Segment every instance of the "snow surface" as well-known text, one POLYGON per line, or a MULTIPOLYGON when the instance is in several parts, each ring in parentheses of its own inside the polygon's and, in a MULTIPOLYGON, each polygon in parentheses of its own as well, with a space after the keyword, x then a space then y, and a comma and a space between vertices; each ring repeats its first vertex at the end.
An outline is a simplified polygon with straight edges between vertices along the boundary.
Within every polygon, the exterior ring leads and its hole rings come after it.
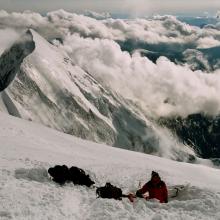
POLYGON ((154 220, 171 219, 177 219, 186 220, 194 219, 215 220, 220 219, 220 170, 201 165, 182 163, 150 155, 124 150, 90 142, 73 137, 45 127, 41 125, 15 118, 0 112, 0 206, 0 220, 12 219, 21 220, 28 219, 35 220, 43 220, 94 219, 98 220, 123 219, 150 219, 154 220), (130 203, 126 198, 120 201, 101 199, 96 199, 95 190, 80 186, 75 186, 71 184, 67 184, 61 187, 52 182, 47 175, 47 169, 56 164, 65 164, 69 166, 76 165, 86 170, 95 181, 97 186, 104 185, 107 180, 122 188, 124 193, 133 192, 138 188, 139 182, 143 183, 148 180, 152 170, 158 171, 168 186, 191 183, 189 187, 178 199, 173 199, 167 204, 160 204, 155 201, 151 201, 147 202, 141 199, 136 200, 134 204, 130 203))

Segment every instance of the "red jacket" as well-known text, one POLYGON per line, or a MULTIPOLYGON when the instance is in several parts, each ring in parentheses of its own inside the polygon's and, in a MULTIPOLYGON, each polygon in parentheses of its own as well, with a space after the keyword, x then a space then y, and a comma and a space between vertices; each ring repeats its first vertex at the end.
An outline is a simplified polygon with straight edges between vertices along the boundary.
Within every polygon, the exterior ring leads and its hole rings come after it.
POLYGON ((159 200, 161 204, 162 203, 167 203, 168 201, 168 193, 166 185, 163 181, 161 181, 155 185, 151 182, 153 181, 148 181, 143 187, 137 191, 136 196, 144 194, 147 192, 149 193, 149 197, 146 198, 148 199, 152 199, 154 198, 159 200))

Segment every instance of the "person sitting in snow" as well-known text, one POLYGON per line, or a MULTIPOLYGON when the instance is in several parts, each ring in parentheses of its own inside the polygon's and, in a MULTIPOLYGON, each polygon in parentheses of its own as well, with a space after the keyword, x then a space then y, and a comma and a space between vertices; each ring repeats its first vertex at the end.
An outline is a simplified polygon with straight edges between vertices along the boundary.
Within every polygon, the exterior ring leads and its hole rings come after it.
POLYGON ((168 193, 166 185, 161 179, 158 173, 154 171, 152 171, 151 178, 151 180, 144 185, 141 189, 137 190, 136 194, 136 198, 137 197, 145 198, 146 200, 151 199, 156 199, 160 201, 160 203, 167 203, 168 201, 168 193), (148 191, 149 196, 145 197, 144 194, 147 193, 148 191))

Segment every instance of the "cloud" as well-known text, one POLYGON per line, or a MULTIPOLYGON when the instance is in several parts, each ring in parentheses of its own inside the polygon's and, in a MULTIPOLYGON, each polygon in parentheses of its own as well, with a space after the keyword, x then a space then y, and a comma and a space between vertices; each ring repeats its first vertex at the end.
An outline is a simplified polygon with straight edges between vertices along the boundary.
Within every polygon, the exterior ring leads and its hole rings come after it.
POLYGON ((200 48, 208 48, 220 46, 220 41, 216 39, 215 40, 213 36, 208 36, 210 37, 206 36, 208 37, 200 38, 198 39, 197 43, 198 43, 197 47, 200 48))
POLYGON ((209 64, 208 57, 204 55, 201 51, 194 49, 186 49, 183 54, 184 58, 184 60, 190 67, 190 69, 194 70, 201 69, 205 69, 209 71, 213 70, 209 64))
POLYGON ((14 43, 19 37, 19 33, 12 29, 8 28, 3 28, 5 29, 0 29, 0 55, 14 43))
MULTIPOLYGON (((193 44, 198 46, 202 44, 200 38, 211 37, 215 42, 220 41, 220 33, 214 29, 208 28, 201 29, 197 27, 193 27, 187 24, 180 22, 175 16, 156 16, 150 19, 135 19, 131 20, 111 19, 97 20, 83 15, 79 15, 61 10, 48 13, 45 17, 37 13, 27 11, 23 13, 8 13, 5 11, 0 11, 1 26, 17 28, 25 28, 30 27, 36 30, 45 37, 58 35, 64 37, 68 34, 78 33, 81 36, 86 37, 111 39, 118 41, 123 41, 131 39, 137 41, 141 41, 149 44, 170 43, 193 44)), ((96 12, 96 16, 102 16, 96 12)), ((95 13, 92 12, 93 16, 95 13)))
POLYGON ((118 44, 111 40, 101 39, 87 39, 74 35, 67 38, 62 47, 71 57, 75 63, 87 71, 108 87, 129 99, 136 100, 138 104, 142 106, 148 114, 155 117, 171 115, 180 115, 184 116, 196 112, 203 112, 213 115, 220 113, 220 100, 219 96, 220 82, 220 70, 212 74, 207 74, 200 71, 192 71, 186 66, 179 66, 171 62, 165 57, 158 58, 156 65, 145 57, 142 57, 138 54, 131 55, 121 50, 118 44))

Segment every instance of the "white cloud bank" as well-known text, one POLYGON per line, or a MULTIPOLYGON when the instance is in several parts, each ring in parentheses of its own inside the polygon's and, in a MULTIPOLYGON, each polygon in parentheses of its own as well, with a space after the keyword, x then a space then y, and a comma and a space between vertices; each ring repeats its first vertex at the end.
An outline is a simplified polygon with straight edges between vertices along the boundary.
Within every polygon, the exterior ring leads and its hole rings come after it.
POLYGON ((120 93, 125 97, 136 101, 153 116, 164 116, 172 114, 179 114, 185 116, 189 114, 202 111, 208 114, 218 114, 220 111, 220 99, 219 95, 220 87, 220 70, 212 74, 207 74, 200 71, 193 72, 189 68, 176 65, 164 57, 158 58, 156 65, 148 59, 137 54, 131 55, 126 52, 122 52, 118 44, 110 40, 91 39, 87 39, 76 36, 70 36, 66 39, 64 49, 69 54, 76 64, 80 66, 102 82, 107 86, 120 93))
POLYGON ((115 19, 97 20, 86 16, 69 13, 63 10, 58 10, 60 11, 50 12, 44 17, 37 13, 27 11, 23 13, 8 13, 5 11, 0 11, 1 26, 17 28, 24 28, 31 27, 41 33, 44 37, 59 36, 64 38, 69 33, 77 33, 84 37, 100 38, 116 40, 126 40, 130 39, 142 41, 150 44, 165 43, 193 44, 199 47, 207 46, 206 42, 204 46, 201 42, 201 39, 209 37, 213 39, 215 45, 220 45, 220 33, 218 30, 211 28, 207 28, 201 29, 197 27, 193 27, 178 20, 173 16, 156 16, 151 19, 137 19, 129 20, 115 19))
POLYGON ((100 21, 81 15, 72 14, 62 10, 49 13, 44 17, 36 13, 24 12, 26 13, 14 13, 10 14, 4 11, 0 12, 1 26, 19 29, 31 27, 37 31, 47 39, 61 38, 64 44, 59 46, 71 56, 75 64, 86 70, 105 85, 111 88, 125 97, 135 101, 145 109, 151 116, 156 117, 174 114, 179 114, 185 116, 191 113, 200 112, 204 112, 208 114, 215 115, 220 113, 220 69, 211 74, 204 73, 200 71, 193 72, 186 66, 179 66, 173 63, 164 57, 160 57, 155 64, 148 59, 136 53, 131 56, 129 53, 121 51, 120 47, 114 40, 124 41, 130 39, 136 42, 144 42, 150 44, 157 44, 166 43, 169 47, 176 43, 179 47, 192 45, 196 48, 207 48, 220 45, 220 32, 215 28, 207 27, 203 29, 185 24, 179 21, 173 16, 158 16, 151 19, 119 20, 121 19, 108 19, 100 21))

